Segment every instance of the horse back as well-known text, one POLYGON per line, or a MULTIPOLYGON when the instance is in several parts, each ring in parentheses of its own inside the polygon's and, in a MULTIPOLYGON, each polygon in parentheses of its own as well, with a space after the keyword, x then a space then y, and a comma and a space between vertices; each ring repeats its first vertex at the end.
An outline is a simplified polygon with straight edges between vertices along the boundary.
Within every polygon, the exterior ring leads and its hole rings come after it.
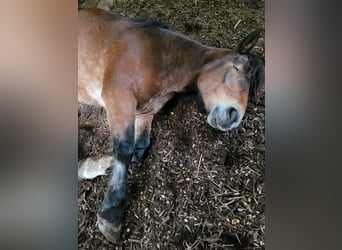
POLYGON ((172 30, 168 27, 160 23, 143 19, 135 18, 131 19, 106 11, 98 9, 87 9, 79 11, 78 55, 79 81, 79 101, 95 105, 105 106, 102 97, 103 92, 109 89, 117 89, 119 94, 121 89, 132 91, 137 99, 138 106, 142 106, 152 98, 183 90, 185 84, 189 82, 193 72, 199 67, 202 56, 198 53, 204 50, 202 45, 172 30))

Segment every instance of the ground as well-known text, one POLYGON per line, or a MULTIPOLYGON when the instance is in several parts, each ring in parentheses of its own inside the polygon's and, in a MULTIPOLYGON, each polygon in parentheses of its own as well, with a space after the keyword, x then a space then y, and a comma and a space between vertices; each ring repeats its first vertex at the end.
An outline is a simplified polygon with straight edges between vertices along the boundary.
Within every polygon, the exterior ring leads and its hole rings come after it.
MULTIPOLYGON (((221 132, 213 129, 206 122, 206 114, 195 94, 177 95, 155 118, 152 125, 151 146, 146 156, 142 161, 129 167, 128 201, 121 243, 115 246, 105 240, 96 225, 96 213, 100 209, 109 176, 98 177, 93 180, 79 180, 78 201, 79 249, 265 249, 265 107, 263 94, 250 101, 243 121, 239 128, 228 132, 221 132)), ((264 1, 241 0, 221 1, 165 1, 161 0, 143 1, 111 1, 110 8, 123 15, 146 17, 162 22, 178 30, 207 45, 218 47, 235 47, 241 39, 256 27, 264 27, 264 1)), ((112 144, 104 110, 79 104, 79 160, 92 155, 100 155, 111 151, 112 144)), ((257 44, 255 52, 264 57, 264 41, 262 38, 257 44)), ((79 8, 95 6, 100 1, 79 1, 79 8)))

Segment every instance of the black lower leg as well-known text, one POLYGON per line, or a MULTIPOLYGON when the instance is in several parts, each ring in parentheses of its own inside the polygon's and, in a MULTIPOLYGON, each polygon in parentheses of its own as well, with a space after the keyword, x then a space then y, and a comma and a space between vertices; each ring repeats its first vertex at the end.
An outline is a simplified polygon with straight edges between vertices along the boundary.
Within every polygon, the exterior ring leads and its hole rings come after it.
POLYGON ((127 176, 127 167, 131 159, 134 149, 134 126, 127 129, 126 134, 124 138, 114 137, 113 141, 114 147, 114 154, 112 174, 108 189, 105 195, 101 211, 100 216, 105 219, 110 223, 117 225, 122 224, 125 205, 126 196, 127 176))
MULTIPOLYGON (((126 169, 117 169, 113 171, 113 176, 111 180, 111 185, 105 195, 100 215, 110 223, 117 225, 122 224, 125 205, 126 191, 126 185, 127 187, 126 180, 127 178, 126 169), (120 174, 122 176, 120 178, 114 177, 115 174, 120 174), (115 188, 112 188, 114 184, 115 188)), ((114 168, 122 168, 122 166, 115 165, 114 168)))
POLYGON ((143 133, 137 138, 135 142, 134 157, 136 159, 141 159, 149 146, 150 146, 150 133, 149 129, 145 129, 143 133))

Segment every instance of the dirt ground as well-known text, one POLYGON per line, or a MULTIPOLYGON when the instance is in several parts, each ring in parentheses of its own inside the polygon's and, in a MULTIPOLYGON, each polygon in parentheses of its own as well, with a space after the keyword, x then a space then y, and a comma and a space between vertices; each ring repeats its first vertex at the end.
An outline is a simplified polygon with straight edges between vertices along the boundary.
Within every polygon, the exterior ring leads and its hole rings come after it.
MULTIPOLYGON (((108 180, 106 176, 98 177, 93 180, 79 180, 78 199, 79 249, 265 249, 265 114, 264 95, 255 100, 251 100, 240 128, 225 133, 213 129, 206 122, 206 116, 195 94, 177 95, 155 118, 152 125, 151 146, 146 157, 138 163, 129 167, 128 201, 121 243, 116 246, 107 242, 99 231, 96 224, 96 213, 100 208, 108 180)), ((134 16, 147 17, 164 23, 207 45, 218 47, 236 47, 239 41, 255 27, 264 27, 264 1, 241 0, 219 1, 197 1, 191 0, 174 1, 154 0, 148 1, 115 1, 111 9, 125 16, 134 16)), ((79 104, 79 161, 91 155, 100 155, 111 151, 112 144, 104 110, 79 104)), ((264 40, 260 39, 255 49, 258 54, 264 56, 264 40)), ((98 1, 78 1, 80 8, 95 6, 98 1)))

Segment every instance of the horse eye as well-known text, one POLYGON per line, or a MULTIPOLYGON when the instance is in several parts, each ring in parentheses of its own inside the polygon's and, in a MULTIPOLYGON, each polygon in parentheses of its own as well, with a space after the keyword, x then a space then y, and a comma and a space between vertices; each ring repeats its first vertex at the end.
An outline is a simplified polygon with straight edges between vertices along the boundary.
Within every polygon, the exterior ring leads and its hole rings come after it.
POLYGON ((222 83, 226 84, 229 83, 230 77, 228 73, 229 72, 225 72, 225 74, 224 74, 222 83))
POLYGON ((233 67, 236 71, 239 71, 239 67, 238 69, 234 64, 233 67))

